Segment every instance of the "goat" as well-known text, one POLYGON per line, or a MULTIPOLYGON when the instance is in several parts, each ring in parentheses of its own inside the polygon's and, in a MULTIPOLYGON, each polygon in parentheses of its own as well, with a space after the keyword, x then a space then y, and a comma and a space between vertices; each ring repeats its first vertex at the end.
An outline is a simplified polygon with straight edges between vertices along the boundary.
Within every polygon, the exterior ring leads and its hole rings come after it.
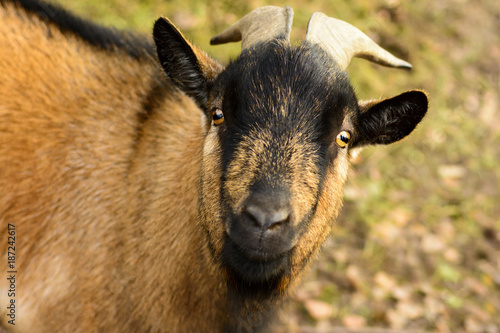
POLYGON ((0 295, 2 329, 12 332, 218 332, 250 331, 261 325, 251 318, 279 300, 299 281, 302 272, 329 234, 340 209, 350 156, 364 145, 394 143, 411 133, 427 112, 428 100, 425 93, 416 89, 386 100, 357 101, 345 70, 351 58, 357 55, 387 66, 409 68, 409 64, 392 56, 351 25, 317 12, 311 19, 305 41, 293 47, 289 41, 293 12, 290 8, 266 7, 257 9, 211 40, 213 44, 242 40, 242 53, 225 68, 184 38, 181 32, 166 18, 157 19, 153 32, 154 42, 137 35, 101 27, 50 4, 32 0, 0 0, 0 192, 1 250, 10 261, 2 260, 3 272, 13 271, 12 281, 2 280, 0 295), (7 224, 17 238, 8 238, 7 224))

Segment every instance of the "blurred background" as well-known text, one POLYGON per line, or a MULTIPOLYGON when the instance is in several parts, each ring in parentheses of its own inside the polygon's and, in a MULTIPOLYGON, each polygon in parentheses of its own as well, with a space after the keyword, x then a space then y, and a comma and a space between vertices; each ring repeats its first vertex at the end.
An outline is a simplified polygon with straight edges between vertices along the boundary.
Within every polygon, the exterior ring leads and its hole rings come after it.
POLYGON ((353 60, 348 70, 359 99, 389 97, 414 88, 427 90, 431 103, 428 115, 410 138, 393 145, 367 148, 353 164, 345 191, 344 208, 331 236, 299 286, 285 302, 270 332, 473 332, 500 333, 500 65, 500 7, 497 0, 402 1, 398 0, 314 0, 304 1, 226 0, 205 2, 200 0, 58 0, 62 5, 88 18, 122 29, 133 29, 149 35, 154 21, 158 16, 168 16, 194 43, 224 64, 239 54, 239 43, 210 47, 209 38, 253 9, 266 5, 290 5, 295 12, 292 42, 299 43, 304 37, 309 17, 316 11, 347 21, 361 29, 384 48, 413 64, 413 71, 408 72, 376 66, 363 60, 353 60))

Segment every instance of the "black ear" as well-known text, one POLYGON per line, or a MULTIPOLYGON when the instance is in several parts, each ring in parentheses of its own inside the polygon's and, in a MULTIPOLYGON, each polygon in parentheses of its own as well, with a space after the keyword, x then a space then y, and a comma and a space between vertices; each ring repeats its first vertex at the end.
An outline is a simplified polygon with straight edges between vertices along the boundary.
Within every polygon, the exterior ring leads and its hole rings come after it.
POLYGON ((168 76, 178 88, 194 99, 197 104, 203 109, 205 108, 208 96, 208 84, 212 80, 222 71, 222 67, 199 49, 186 40, 180 31, 166 18, 160 18, 155 22, 153 34, 157 50, 158 58, 164 70, 168 76))
POLYGON ((402 139, 411 133, 426 114, 428 107, 428 99, 425 92, 417 90, 412 90, 392 98, 380 101, 360 102, 360 112, 357 123, 357 131, 354 141, 351 146, 353 148, 373 144, 389 144, 402 139))

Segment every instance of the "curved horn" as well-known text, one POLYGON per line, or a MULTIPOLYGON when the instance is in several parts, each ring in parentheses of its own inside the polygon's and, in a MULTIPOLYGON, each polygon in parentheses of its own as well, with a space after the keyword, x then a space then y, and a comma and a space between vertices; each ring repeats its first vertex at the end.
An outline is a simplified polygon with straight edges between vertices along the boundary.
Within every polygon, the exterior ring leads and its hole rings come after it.
POLYGON ((248 48, 257 43, 276 39, 282 37, 289 40, 293 16, 293 10, 288 6, 283 7, 265 6, 254 10, 216 36, 212 38, 210 42, 212 45, 233 42, 242 41, 242 50, 248 48))
POLYGON ((411 69, 411 64, 394 56, 379 46, 365 34, 355 27, 343 21, 329 17, 322 13, 318 12, 313 14, 309 22, 306 37, 306 41, 318 44, 326 50, 338 63, 344 69, 346 69, 352 57, 360 57, 385 66, 398 68, 411 69))

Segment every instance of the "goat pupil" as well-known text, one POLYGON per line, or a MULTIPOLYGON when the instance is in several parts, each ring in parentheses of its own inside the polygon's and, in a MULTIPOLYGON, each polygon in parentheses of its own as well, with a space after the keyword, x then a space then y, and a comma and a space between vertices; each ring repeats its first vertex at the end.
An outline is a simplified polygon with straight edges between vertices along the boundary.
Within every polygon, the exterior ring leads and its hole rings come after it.
POLYGON ((219 109, 215 109, 212 113, 212 118, 214 122, 215 125, 219 125, 223 123, 224 121, 224 117, 223 112, 219 109))
POLYGON ((340 132, 342 133, 339 133, 336 139, 337 144, 342 148, 346 147, 350 139, 350 135, 348 132, 344 131, 340 132))

